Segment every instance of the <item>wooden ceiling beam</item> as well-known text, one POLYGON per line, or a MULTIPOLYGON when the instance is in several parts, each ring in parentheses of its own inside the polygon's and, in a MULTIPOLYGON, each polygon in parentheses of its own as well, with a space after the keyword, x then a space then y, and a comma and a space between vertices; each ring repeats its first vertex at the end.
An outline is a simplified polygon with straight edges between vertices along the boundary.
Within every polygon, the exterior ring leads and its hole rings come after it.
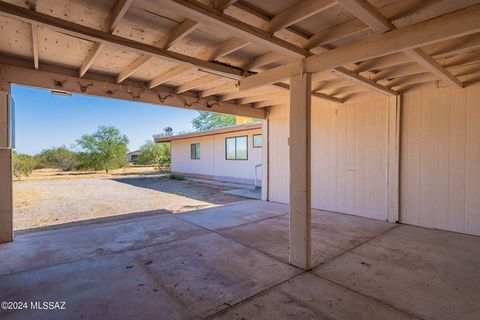
MULTIPOLYGON (((197 28, 199 25, 199 23, 195 21, 186 18, 183 22, 178 25, 166 36, 153 45, 166 50, 182 39, 197 28)), ((139 57, 117 75, 117 83, 120 83, 129 77, 137 71, 144 65, 153 58, 151 55, 146 55, 144 54, 139 57)))
MULTIPOLYGON (((32 44, 32 49, 34 66, 35 70, 39 70, 39 57, 38 36, 38 26, 32 22, 31 26, 32 44)), ((30 10, 36 11, 36 0, 29 0, 28 3, 30 10)))
POLYGON ((192 57, 158 48, 147 44, 117 36, 109 33, 67 21, 41 13, 32 11, 21 7, 0 1, 0 14, 18 20, 29 23, 36 23, 49 29, 75 37, 94 42, 116 46, 123 49, 141 54, 151 55, 158 58, 181 63, 186 63, 204 70, 226 78, 237 79, 243 77, 243 71, 235 68, 215 63, 205 61, 192 57))
POLYGON ((194 80, 193 80, 181 85, 176 87, 173 91, 178 94, 181 93, 197 88, 219 79, 217 76, 211 75, 206 75, 194 80))
MULTIPOLYGON (((337 0, 338 3, 355 16, 374 30, 378 34, 398 29, 387 19, 375 8, 365 0, 337 0)), ((407 49, 403 52, 414 61, 421 65, 427 70, 441 79, 458 88, 462 88, 463 84, 436 61, 419 48, 414 48, 410 49, 407 49)))
POLYGON ((171 88, 165 87, 159 87, 154 90, 146 90, 142 82, 127 80, 127 84, 116 84, 114 77, 92 73, 88 74, 85 78, 79 78, 77 70, 42 63, 40 70, 34 70, 31 65, 31 61, 0 56, 0 72, 3 80, 20 85, 51 90, 57 90, 94 96, 118 99, 197 110, 223 113, 265 119, 266 115, 262 110, 257 110, 250 106, 240 106, 233 103, 217 101, 213 99, 199 98, 195 95, 187 93, 175 94, 171 88))
POLYGON ((213 0, 214 8, 222 12, 227 8, 237 2, 239 0, 213 0))
POLYGON ((308 55, 308 51, 302 48, 296 46, 289 42, 276 37, 272 37, 271 34, 266 31, 243 22, 222 13, 215 9, 202 4, 198 2, 194 2, 186 0, 160 0, 159 3, 166 7, 202 23, 221 28, 231 33, 240 38, 277 52, 289 57, 296 58, 303 57, 308 55))
MULTIPOLYGON (((133 2, 133 0, 117 0, 109 16, 106 21, 104 29, 113 35, 113 33, 120 22, 133 2)), ((104 45, 103 43, 94 43, 88 54, 86 58, 82 64, 79 71, 80 77, 83 77, 98 56, 104 45)))
POLYGON ((236 82, 232 82, 223 85, 203 90, 202 91, 198 93, 198 97, 203 98, 216 95, 223 93, 227 93, 233 91, 238 91, 238 83, 236 82))
MULTIPOLYGON (((232 39, 227 41, 215 48, 213 48, 202 54, 199 58, 202 61, 212 61, 218 59, 243 47, 249 43, 237 38, 232 39)), ((196 68, 193 66, 181 65, 149 81, 148 86, 150 89, 157 86, 162 84, 184 73, 196 68)))
POLYGON ((420 47, 453 38, 480 32, 480 4, 474 6, 422 22, 381 34, 341 47, 316 55, 311 56, 304 59, 305 63, 300 60, 254 75, 241 79, 240 90, 251 88, 255 86, 274 83, 303 72, 315 73, 359 61, 366 60, 391 54, 406 50, 420 47))
POLYGON ((268 27, 267 32, 273 34, 287 27, 310 17, 335 5, 335 0, 303 0, 283 10, 272 18, 270 22, 268 27))
MULTIPOLYGON (((222 14, 217 10, 211 8, 198 2, 193 2, 185 0, 161 0, 161 3, 170 8, 202 23, 208 24, 222 28, 231 32, 241 39, 260 45, 287 56, 296 58, 311 55, 308 51, 279 38, 271 36, 269 32, 259 28, 249 25, 238 20, 222 14)), ((312 10, 315 5, 317 9, 328 7, 336 3, 330 1, 318 0, 314 3, 307 0, 301 3, 302 10, 288 10, 295 11, 289 18, 283 14, 279 17, 283 17, 280 21, 289 21, 298 20, 302 15, 306 15, 305 8, 312 10)), ((361 76, 357 76, 356 83, 360 82, 364 79, 364 86, 371 87, 371 81, 361 76)), ((336 73, 343 73, 342 69, 338 69, 336 73)), ((343 76, 348 77, 349 73, 343 76)), ((385 87, 385 91, 390 91, 385 87)), ((283 22, 279 26, 285 23, 283 22)))
POLYGON ((253 60, 248 62, 244 67, 245 70, 253 70, 257 68, 262 67, 269 64, 280 60, 284 58, 282 55, 276 52, 272 51, 271 51, 254 58, 253 60))

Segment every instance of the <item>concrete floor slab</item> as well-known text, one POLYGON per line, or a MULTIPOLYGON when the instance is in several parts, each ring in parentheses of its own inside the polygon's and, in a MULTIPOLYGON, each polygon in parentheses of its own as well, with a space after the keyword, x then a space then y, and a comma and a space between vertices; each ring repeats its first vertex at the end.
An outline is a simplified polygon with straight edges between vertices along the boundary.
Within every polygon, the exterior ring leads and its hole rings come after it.
MULTIPOLYGON (((324 262, 358 245, 375 237, 396 225, 372 219, 361 218, 354 216, 333 213, 317 210, 312 210, 312 260, 314 265, 324 262)), ((284 215, 251 223, 220 230, 219 232, 225 236, 230 237, 288 263, 289 231, 289 217, 284 215)))
POLYGON ((67 310, 55 312, 24 310, 15 312, 0 310, 0 319, 21 318, 50 319, 72 319, 76 318, 95 319, 99 318, 118 319, 189 319, 218 311, 271 287, 300 273, 299 269, 280 262, 214 233, 210 233, 190 238, 152 246, 141 249, 127 251, 40 268, 24 272, 19 272, 0 276, 0 301, 66 301, 67 310))
POLYGON ((201 319, 218 317, 222 319, 411 319, 417 317, 424 319, 480 319, 480 281, 478 275, 480 268, 480 238, 453 233, 392 224, 358 217, 315 210, 312 216, 314 258, 324 263, 310 272, 304 272, 287 264, 288 244, 288 206, 251 200, 191 213, 140 217, 90 224, 82 223, 70 226, 20 234, 13 243, 0 245, 0 301, 67 301, 67 311, 0 311, 0 318, 26 319, 85 319, 89 318, 120 319, 201 319))
POLYGON ((108 223, 92 223, 87 225, 83 222, 78 226, 74 224, 69 227, 42 231, 41 229, 16 237, 14 242, 2 244, 0 252, 0 274, 21 271, 59 263, 141 247, 202 234, 206 231, 187 222, 177 219, 172 215, 165 214, 155 216, 125 219, 117 216, 108 223))
POLYGON ((296 320, 300 319, 331 320, 396 320, 419 319, 413 316, 394 308, 341 287, 330 282, 319 278, 308 272, 276 287, 264 294, 257 296, 245 303, 230 309, 218 315, 212 319, 265 320, 275 319, 280 320, 286 319, 296 320))
POLYGON ((402 225, 388 233, 361 246, 313 270, 316 274, 349 288, 425 318, 432 319, 480 319, 480 237, 402 225))
POLYGON ((211 230, 216 230, 230 227, 277 216, 288 214, 288 206, 283 204, 253 200, 245 200, 247 201, 236 202, 222 206, 222 210, 218 210, 218 208, 210 208, 198 210, 194 212, 183 213, 176 216, 182 219, 211 230))

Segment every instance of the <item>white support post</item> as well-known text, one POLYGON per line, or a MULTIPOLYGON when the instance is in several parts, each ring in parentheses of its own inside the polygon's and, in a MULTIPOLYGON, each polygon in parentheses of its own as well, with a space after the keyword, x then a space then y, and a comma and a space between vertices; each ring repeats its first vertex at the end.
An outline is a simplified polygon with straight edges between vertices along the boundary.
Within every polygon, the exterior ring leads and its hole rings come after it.
POLYGON ((399 221, 399 208, 400 170, 399 166, 400 158, 400 139, 401 121, 400 123, 401 115, 401 95, 394 97, 389 97, 388 102, 388 182, 388 203, 387 201, 388 208, 387 221, 395 223, 399 221))
POLYGON ((13 241, 13 200, 12 196, 13 192, 12 175, 12 150, 10 144, 9 130, 10 128, 9 102, 10 96, 10 84, 0 80, 0 243, 5 242, 13 241))
POLYGON ((268 113, 267 115, 267 119, 262 121, 262 177, 261 188, 262 186, 261 195, 261 199, 264 201, 268 201, 269 185, 269 160, 270 162, 269 155, 269 126, 268 113))
POLYGON ((289 262, 293 265, 307 270, 311 268, 311 73, 290 77, 290 134, 289 143, 290 165, 290 243, 289 262))

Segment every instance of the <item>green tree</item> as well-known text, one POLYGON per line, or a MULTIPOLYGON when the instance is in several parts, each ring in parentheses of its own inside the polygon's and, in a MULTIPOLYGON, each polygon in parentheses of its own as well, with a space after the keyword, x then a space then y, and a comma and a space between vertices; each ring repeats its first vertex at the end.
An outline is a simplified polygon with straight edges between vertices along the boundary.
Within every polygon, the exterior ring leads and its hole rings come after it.
POLYGON ((228 115, 224 114, 208 112, 200 112, 199 115, 192 120, 192 124, 195 129, 200 131, 207 130, 224 127, 228 126, 232 126, 236 124, 236 117, 232 115, 228 115))
POLYGON ((64 146, 60 147, 42 150, 41 153, 35 156, 36 162, 36 168, 57 168, 61 169, 65 171, 69 171, 75 169, 78 164, 78 158, 76 153, 68 149, 64 146))
POLYGON ((20 178, 23 176, 29 176, 32 172, 35 166, 35 159, 31 156, 27 154, 18 154, 14 151, 12 160, 13 164, 13 173, 15 177, 20 178))
POLYGON ((126 164, 125 156, 127 151, 128 138, 120 132, 117 128, 110 126, 100 126, 94 134, 90 135, 84 135, 79 139, 77 141, 77 145, 83 150, 79 154, 80 167, 94 169, 103 169, 108 173, 110 168, 111 169, 120 167, 126 164))
POLYGON ((135 163, 140 164, 155 164, 160 167, 168 166, 170 164, 171 158, 170 152, 170 148, 168 143, 161 143, 157 144, 152 141, 148 141, 140 147, 140 152, 139 156, 135 159, 135 163))

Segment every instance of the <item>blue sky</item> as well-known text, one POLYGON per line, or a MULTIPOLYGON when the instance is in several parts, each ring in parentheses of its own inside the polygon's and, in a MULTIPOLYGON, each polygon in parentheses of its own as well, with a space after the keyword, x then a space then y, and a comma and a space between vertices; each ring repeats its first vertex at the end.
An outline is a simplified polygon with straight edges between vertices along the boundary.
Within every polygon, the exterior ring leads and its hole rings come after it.
POLYGON ((16 145, 16 151, 22 153, 35 154, 44 149, 64 145, 68 147, 73 144, 81 135, 93 133, 101 125, 111 125, 116 127, 130 139, 129 150, 135 150, 147 140, 151 140, 153 134, 160 133, 166 126, 171 126, 175 132, 192 130, 191 121, 199 112, 189 110, 118 100, 80 95, 73 95, 69 97, 52 95, 50 91, 17 86, 12 86, 12 95, 15 101, 16 145))

